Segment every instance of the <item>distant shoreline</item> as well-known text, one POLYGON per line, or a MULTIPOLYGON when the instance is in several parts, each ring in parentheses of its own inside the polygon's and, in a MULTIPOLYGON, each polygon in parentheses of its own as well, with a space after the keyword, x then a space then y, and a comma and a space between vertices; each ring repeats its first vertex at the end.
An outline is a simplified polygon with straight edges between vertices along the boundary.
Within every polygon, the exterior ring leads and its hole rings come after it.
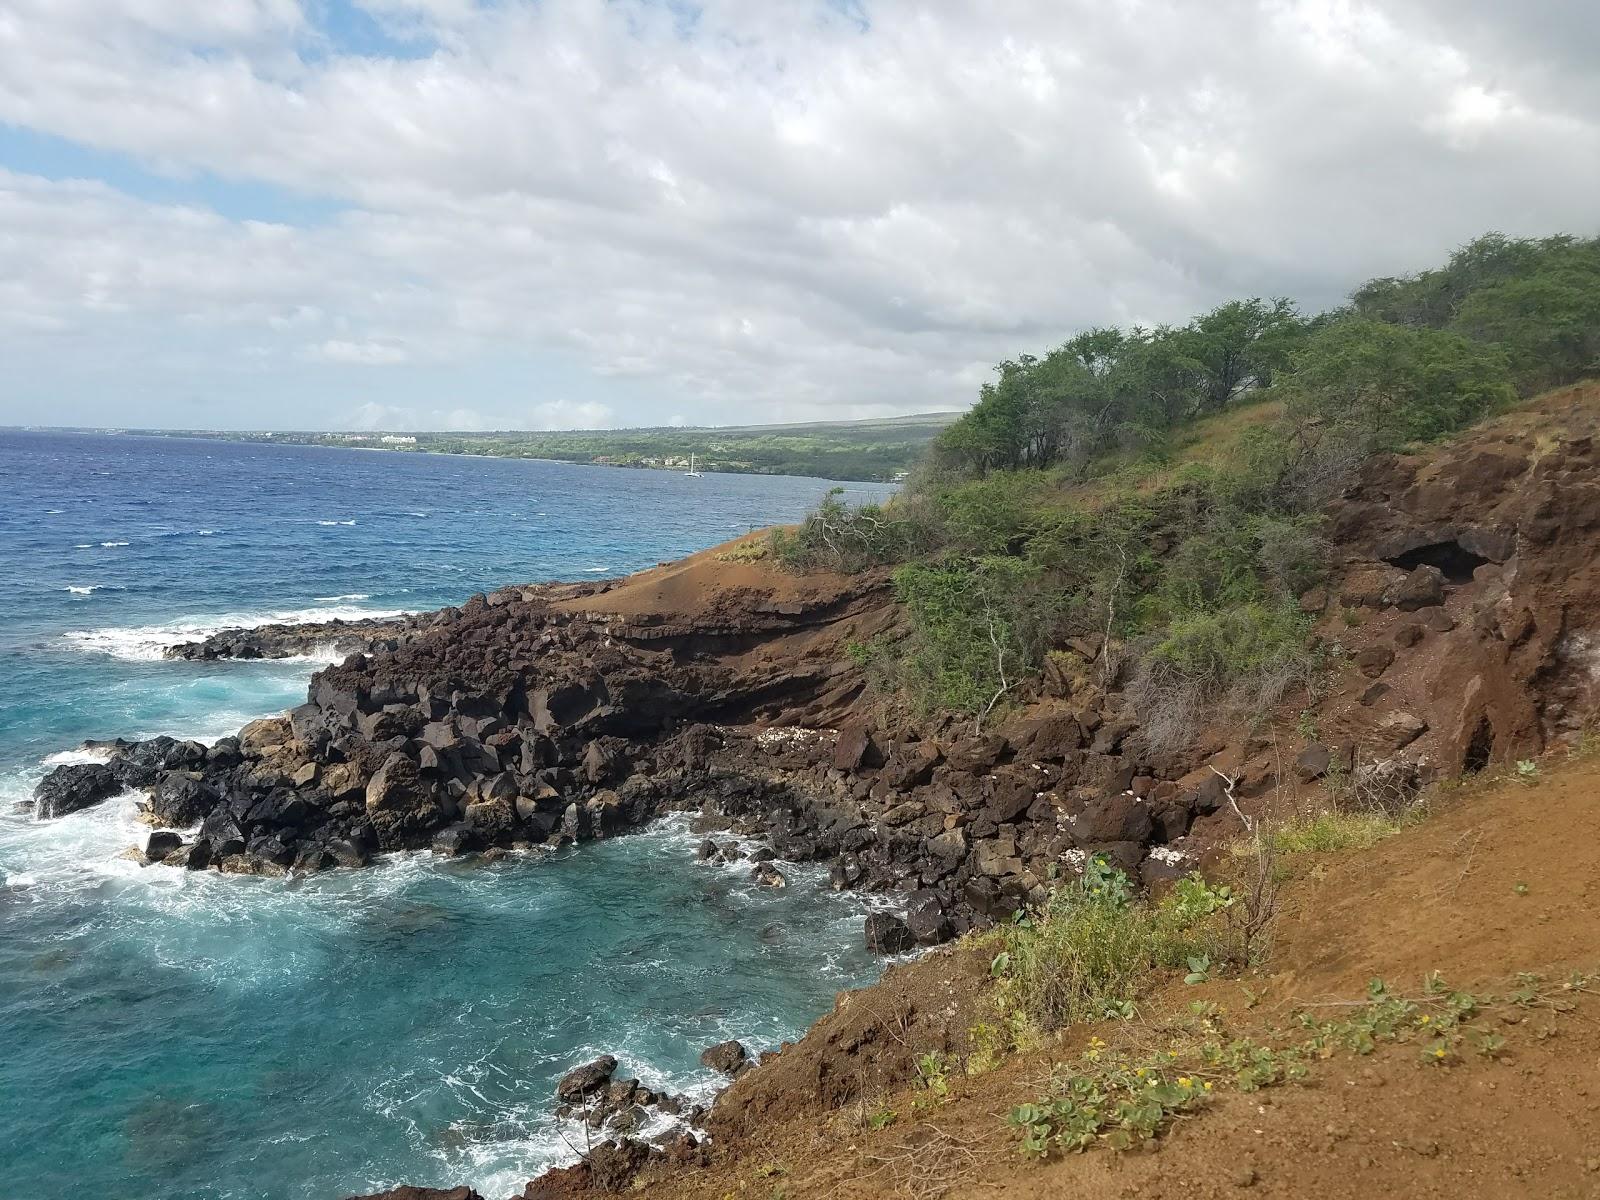
MULTIPOLYGON (((296 440, 296 435, 262 436, 247 433, 170 431, 112 428, 13 426, 0 426, 0 434, 11 434, 130 438, 183 442, 208 442, 225 444, 322 450, 338 450, 541 463, 570 467, 604 467, 669 474, 682 474, 687 465, 670 467, 633 462, 605 462, 582 458, 562 458, 543 455, 414 446, 387 446, 342 441, 296 440)), ((792 462, 771 466, 701 461, 696 468, 705 474, 814 479, 834 483, 853 483, 896 486, 904 482, 904 467, 893 475, 831 472, 822 463, 813 468, 806 463, 792 462)))
POLYGON ((295 431, 161 430, 99 427, 7 427, 14 432, 113 436, 256 445, 273 445, 449 455, 686 473, 693 453, 696 468, 704 473, 804 477, 846 482, 901 483, 929 445, 959 414, 934 413, 908 417, 771 426, 549 431, 500 431, 484 433, 380 433, 295 431))

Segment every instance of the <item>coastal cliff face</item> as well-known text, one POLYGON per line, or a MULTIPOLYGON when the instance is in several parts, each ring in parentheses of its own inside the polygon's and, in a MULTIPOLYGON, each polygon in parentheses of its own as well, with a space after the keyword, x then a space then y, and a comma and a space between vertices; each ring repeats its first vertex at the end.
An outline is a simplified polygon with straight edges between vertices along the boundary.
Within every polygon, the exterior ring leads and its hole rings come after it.
MULTIPOLYGON (((900 618, 887 575, 787 576, 737 551, 712 551, 617 582, 504 589, 442 612, 359 633, 367 649, 314 676, 306 703, 208 747, 165 739, 113 746, 108 764, 59 768, 40 785, 41 815, 57 815, 129 788, 141 789, 153 833, 146 857, 167 867, 272 874, 359 866, 384 851, 495 852, 617 835, 669 809, 696 809, 712 855, 720 829, 762 836, 780 865, 756 864, 782 883, 781 861, 828 860, 835 886, 895 893, 903 911, 871 917, 864 936, 884 952, 935 944, 1043 899, 1051 885, 1098 853, 1150 886, 1186 874, 1239 832, 1244 819, 1334 772, 1379 789, 1409 793, 1427 781, 1533 755, 1592 720, 1600 690, 1600 491, 1591 400, 1563 392, 1425 455, 1381 459, 1327 513, 1336 566, 1332 579, 1300 600, 1339 665, 1328 693, 1294 700, 1305 716, 1252 730, 1208 728, 1183 752, 1151 753, 1116 672, 1106 673, 1099 644, 1068 645, 995 727, 918 717, 870 688, 847 648, 894 630, 900 618)), ((752 1070, 730 1094, 747 1114, 792 1106, 793 1072, 752 1070)), ((311 643, 318 631, 299 629, 238 643, 254 655, 311 643)), ((835 1072, 836 1087, 811 1089, 805 1103, 840 1103, 866 1075, 835 1072)), ((736 1137, 742 1121, 720 1104, 724 1131, 736 1137)))

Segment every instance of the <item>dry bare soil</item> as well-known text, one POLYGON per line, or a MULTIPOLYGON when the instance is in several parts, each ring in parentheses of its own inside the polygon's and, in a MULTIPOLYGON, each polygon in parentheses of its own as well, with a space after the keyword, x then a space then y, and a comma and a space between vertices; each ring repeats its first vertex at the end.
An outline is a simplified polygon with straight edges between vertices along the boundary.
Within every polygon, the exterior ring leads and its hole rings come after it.
POLYGON ((874 1029, 902 1070, 916 1053, 960 1039, 963 1023, 981 1019, 991 996, 975 951, 954 948, 897 969, 876 987, 849 995, 805 1040, 736 1087, 730 1102, 767 1074, 766 1094, 787 1091, 801 1111, 757 1113, 710 1167, 640 1180, 638 1195, 679 1200, 929 1197, 1118 1197, 1311 1196, 1600 1197, 1600 997, 1559 989, 1569 972, 1600 968, 1600 922, 1595 906, 1600 879, 1600 764, 1581 758, 1434 797, 1430 818, 1371 849, 1294 858, 1269 960, 1255 976, 1190 987, 1172 979, 1144 1001, 1134 1022, 1070 1030, 1063 1038, 976 1076, 953 1078, 949 1099, 931 1103, 903 1082, 834 1111, 825 1108, 828 1071, 859 1063, 860 1042, 874 1029), (1012 1106, 1038 1095, 1054 1064, 1075 1062, 1091 1035, 1119 1046, 1157 1042, 1200 1000, 1213 1001, 1236 1032, 1287 1027, 1295 1012, 1338 1013, 1380 976, 1398 993, 1416 995, 1432 970, 1456 986, 1503 994, 1519 972, 1539 973, 1567 1011, 1541 1003, 1495 1011, 1506 1045, 1495 1058, 1466 1054, 1443 1065, 1424 1062, 1414 1044, 1383 1046, 1369 1056, 1338 1055, 1312 1066, 1306 1082, 1248 1094, 1226 1092, 1141 1150, 1121 1154, 1101 1148, 1037 1165, 1022 1159, 1004 1119, 1012 1106), (873 1131, 868 1117, 893 1110, 893 1124, 873 1131))

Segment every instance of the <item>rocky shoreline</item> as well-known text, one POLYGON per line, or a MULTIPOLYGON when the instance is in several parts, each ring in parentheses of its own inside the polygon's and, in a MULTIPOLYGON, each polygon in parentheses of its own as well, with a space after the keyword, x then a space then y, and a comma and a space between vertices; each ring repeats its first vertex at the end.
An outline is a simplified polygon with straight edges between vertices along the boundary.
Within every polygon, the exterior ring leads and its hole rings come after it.
MULTIPOLYGON (((896 631, 900 617, 886 573, 793 577, 705 554, 618 582, 507 588, 442 611, 369 627, 288 627, 218 636, 176 657, 267 657, 346 636, 363 639, 357 652, 313 676, 306 703, 209 746, 167 738, 102 744, 108 762, 59 767, 38 786, 38 815, 53 818, 133 789, 154 832, 144 855, 162 867, 273 875, 358 867, 391 850, 489 854, 619 835, 669 811, 694 810, 706 856, 728 856, 719 832, 755 836, 771 849, 751 869, 780 883, 783 862, 827 862, 834 887, 894 894, 902 912, 869 917, 862 936, 881 953, 935 945, 1045 899, 1050 885, 1097 854, 1152 887, 1187 873, 1233 839, 1273 793, 1335 775, 1388 797, 1408 794, 1433 773, 1452 775, 1540 750, 1594 706, 1598 685, 1585 599, 1600 589, 1600 494, 1587 424, 1561 435, 1490 429, 1423 457, 1381 460, 1327 514, 1337 569, 1300 601, 1338 670, 1331 692, 1308 699, 1308 733, 1286 744, 1283 728, 1201 728, 1184 752, 1152 752, 1099 640, 1067 643, 996 728, 918 717, 871 690, 847 648, 896 631)), ((621 1179, 655 1152, 623 1138, 572 1170, 621 1179)), ((614 1111, 649 1107, 623 1087, 614 1111)))
POLYGON ((346 620, 337 618, 324 622, 278 623, 221 630, 198 641, 181 643, 167 648, 163 654, 166 659, 195 661, 279 659, 310 656, 346 656, 357 653, 379 653, 397 649, 404 640, 430 628, 440 619, 438 612, 346 620))

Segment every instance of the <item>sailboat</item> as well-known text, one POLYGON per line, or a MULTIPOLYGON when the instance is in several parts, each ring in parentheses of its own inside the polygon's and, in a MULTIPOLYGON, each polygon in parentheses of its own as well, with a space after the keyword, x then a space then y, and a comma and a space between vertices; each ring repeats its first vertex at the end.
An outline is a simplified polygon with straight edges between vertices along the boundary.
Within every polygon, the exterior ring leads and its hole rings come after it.
POLYGON ((688 471, 684 473, 685 477, 692 478, 702 478, 702 473, 696 469, 696 459, 695 454, 691 451, 691 460, 688 471))

